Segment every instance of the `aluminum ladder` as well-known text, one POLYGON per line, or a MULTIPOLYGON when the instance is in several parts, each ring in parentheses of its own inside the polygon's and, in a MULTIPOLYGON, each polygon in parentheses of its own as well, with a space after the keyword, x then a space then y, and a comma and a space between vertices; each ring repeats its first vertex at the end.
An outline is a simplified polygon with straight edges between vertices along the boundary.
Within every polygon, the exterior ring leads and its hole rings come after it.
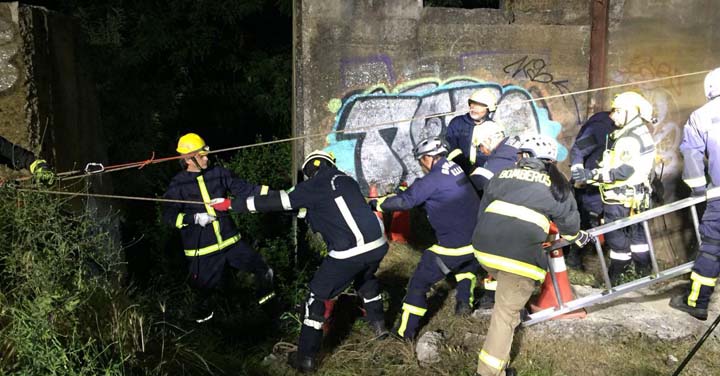
MULTIPOLYGON (((612 286, 600 241, 596 241, 595 246, 600 263, 606 288, 604 291, 567 302, 562 301, 552 263, 549 259, 549 271, 559 306, 549 308, 526 316, 521 325, 528 326, 539 323, 570 312, 614 299, 626 293, 652 285, 658 282, 679 276, 690 272, 694 261, 673 267, 661 272, 658 267, 648 223, 649 220, 658 217, 689 207, 698 244, 700 244, 699 223, 696 205, 705 201, 706 197, 690 197, 662 206, 610 223, 587 230, 589 234, 596 238, 600 235, 635 224, 641 223, 649 246, 652 268, 651 275, 616 286, 612 286)), ((550 251, 569 245, 567 241, 561 239, 552 243, 545 251, 550 251)))

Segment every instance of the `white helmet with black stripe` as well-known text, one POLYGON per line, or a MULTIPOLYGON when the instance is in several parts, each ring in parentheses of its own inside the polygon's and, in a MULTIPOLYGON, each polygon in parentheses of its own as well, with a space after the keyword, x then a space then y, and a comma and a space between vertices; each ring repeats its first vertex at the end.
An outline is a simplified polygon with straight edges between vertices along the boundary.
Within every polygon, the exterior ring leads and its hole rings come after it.
POLYGON ((422 140, 414 147, 413 152, 415 159, 419 159, 423 156, 428 156, 447 155, 448 149, 443 140, 439 136, 434 136, 422 140))
POLYGON ((544 159, 553 161, 557 161, 558 149, 556 140, 546 135, 538 134, 529 134, 520 136, 520 141, 518 149, 522 152, 528 153, 532 157, 540 159, 544 159))
POLYGON ((320 150, 316 150, 307 155, 302 165, 301 169, 304 175, 309 178, 314 176, 323 164, 328 164, 331 166, 336 166, 336 160, 334 154, 331 152, 327 152, 320 150))

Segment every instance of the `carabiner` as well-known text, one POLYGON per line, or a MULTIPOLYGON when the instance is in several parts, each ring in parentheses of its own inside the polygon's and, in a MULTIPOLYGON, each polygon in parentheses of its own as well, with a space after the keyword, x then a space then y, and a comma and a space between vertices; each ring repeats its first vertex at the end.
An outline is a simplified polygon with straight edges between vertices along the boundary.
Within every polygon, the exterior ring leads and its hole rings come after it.
POLYGON ((93 174, 100 173, 105 171, 105 168, 102 163, 88 163, 83 171, 87 174, 93 174))

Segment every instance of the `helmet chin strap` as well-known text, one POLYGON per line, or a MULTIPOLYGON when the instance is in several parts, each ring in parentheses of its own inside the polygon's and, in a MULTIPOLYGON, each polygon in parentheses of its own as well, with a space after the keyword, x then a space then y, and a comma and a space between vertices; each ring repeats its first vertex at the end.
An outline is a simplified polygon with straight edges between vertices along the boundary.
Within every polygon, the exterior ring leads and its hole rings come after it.
POLYGON ((204 172, 205 168, 202 168, 198 161, 196 157, 197 155, 194 156, 190 158, 192 162, 198 170, 202 172, 203 170, 204 172))
POLYGON ((629 112, 625 111, 625 119, 623 125, 619 128, 623 128, 627 126, 633 121, 640 116, 639 112, 632 118, 628 120, 628 113, 629 112))

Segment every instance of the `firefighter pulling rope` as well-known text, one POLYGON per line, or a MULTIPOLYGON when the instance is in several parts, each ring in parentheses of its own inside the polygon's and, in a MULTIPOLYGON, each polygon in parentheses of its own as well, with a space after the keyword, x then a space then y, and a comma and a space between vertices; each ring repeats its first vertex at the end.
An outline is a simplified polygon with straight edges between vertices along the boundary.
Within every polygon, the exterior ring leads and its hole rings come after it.
MULTIPOLYGON (((85 169, 68 171, 56 174, 59 180, 67 180, 76 179, 92 175, 97 175, 134 168, 141 169, 147 165, 182 159, 181 155, 156 159, 153 151, 151 158, 146 160, 106 166, 100 163, 88 163, 85 169)), ((694 72, 656 78, 584 90, 516 101, 509 103, 499 103, 497 107, 527 103, 584 94, 624 87, 633 86, 709 73, 710 69, 694 72)), ((208 151, 207 154, 213 154, 281 143, 327 136, 335 134, 342 134, 347 130, 335 130, 330 132, 323 132, 268 141, 208 151)), ((363 127, 353 128, 353 131, 368 130, 384 126, 433 118, 458 115, 464 113, 465 110, 453 111, 426 115, 405 119, 382 122, 363 127)), ((14 180, 19 181, 27 181, 32 177, 23 177, 14 180)))

